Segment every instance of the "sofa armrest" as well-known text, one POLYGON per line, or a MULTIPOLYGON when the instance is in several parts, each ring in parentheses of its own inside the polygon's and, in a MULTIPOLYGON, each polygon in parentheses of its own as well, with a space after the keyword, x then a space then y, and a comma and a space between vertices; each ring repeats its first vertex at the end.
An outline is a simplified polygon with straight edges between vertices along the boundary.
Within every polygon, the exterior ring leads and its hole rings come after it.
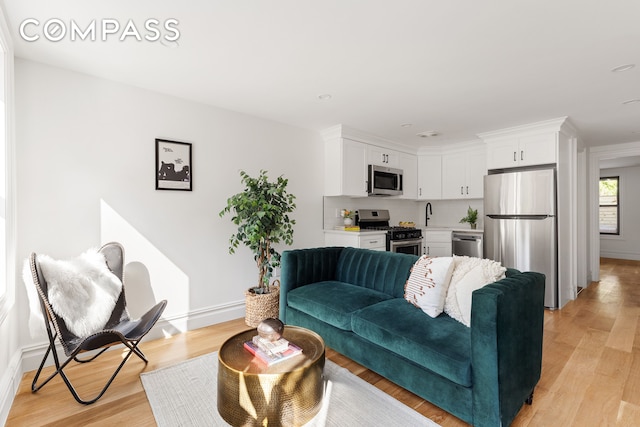
POLYGON ((312 283, 335 279, 338 260, 343 248, 341 247, 322 247, 320 248, 291 250, 282 252, 281 267, 280 304, 279 311, 280 319, 286 323, 286 315, 287 293, 295 288, 312 283))
POLYGON ((513 275, 475 291, 472 296, 471 341, 473 388, 473 410, 475 426, 484 426, 509 425, 533 390, 540 377, 542 360, 542 348, 544 313, 544 295, 545 277, 542 273, 526 272, 513 275))

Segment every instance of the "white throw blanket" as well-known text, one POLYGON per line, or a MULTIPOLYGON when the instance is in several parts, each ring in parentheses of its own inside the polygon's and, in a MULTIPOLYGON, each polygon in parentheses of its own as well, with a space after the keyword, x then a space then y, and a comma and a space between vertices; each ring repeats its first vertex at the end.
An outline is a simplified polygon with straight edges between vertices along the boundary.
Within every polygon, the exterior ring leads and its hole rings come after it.
POLYGON ((103 254, 94 250, 90 250, 71 260, 55 260, 46 255, 38 255, 37 260, 43 275, 48 285, 48 298, 54 312, 64 320, 69 331, 79 337, 85 337, 103 329, 111 315, 122 289, 122 282, 108 268, 103 254))

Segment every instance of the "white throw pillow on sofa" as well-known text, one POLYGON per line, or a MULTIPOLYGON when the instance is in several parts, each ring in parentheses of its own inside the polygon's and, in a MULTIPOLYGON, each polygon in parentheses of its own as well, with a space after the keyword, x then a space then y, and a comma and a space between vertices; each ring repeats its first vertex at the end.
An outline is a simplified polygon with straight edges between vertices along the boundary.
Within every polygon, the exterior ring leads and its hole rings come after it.
POLYGON ((435 318, 443 312, 445 300, 452 274, 454 265, 452 257, 434 257, 422 256, 413 266, 409 277, 405 285, 405 299, 415 306, 420 308, 428 315, 435 318))
POLYGON ((471 315, 472 295, 473 291, 493 282, 497 281, 505 277, 506 268, 494 260, 476 258, 464 256, 454 256, 454 269, 445 301, 444 310, 449 316, 470 327, 471 315))

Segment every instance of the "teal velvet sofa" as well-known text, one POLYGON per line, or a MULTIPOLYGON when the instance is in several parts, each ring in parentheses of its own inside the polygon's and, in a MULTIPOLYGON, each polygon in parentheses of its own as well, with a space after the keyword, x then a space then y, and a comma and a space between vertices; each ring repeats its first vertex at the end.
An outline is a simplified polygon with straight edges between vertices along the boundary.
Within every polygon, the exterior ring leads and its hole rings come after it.
POLYGON ((509 426, 525 402, 530 403, 541 372, 543 325, 544 274, 507 270, 507 277, 473 292, 471 326, 467 327, 445 314, 432 318, 404 299, 404 286, 417 256, 352 248, 326 247, 285 251, 282 255, 280 299, 280 318, 287 324, 305 327, 321 334, 327 346, 376 372, 397 384, 475 426, 509 426))

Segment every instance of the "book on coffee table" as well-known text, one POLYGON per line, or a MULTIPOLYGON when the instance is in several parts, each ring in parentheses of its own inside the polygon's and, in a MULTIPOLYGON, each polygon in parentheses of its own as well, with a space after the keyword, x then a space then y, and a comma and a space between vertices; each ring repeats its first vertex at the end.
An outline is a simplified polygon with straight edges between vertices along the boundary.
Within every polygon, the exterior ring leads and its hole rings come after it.
POLYGON ((298 346, 290 342, 287 349, 278 353, 269 354, 261 349, 252 341, 246 341, 244 344, 245 349, 254 355, 256 359, 269 366, 279 362, 285 361, 302 353, 302 349, 298 346))
POLYGON ((257 335, 252 338, 253 343, 257 345, 261 350, 268 354, 280 353, 285 351, 288 349, 289 341, 283 338, 273 341, 267 339, 257 335))

